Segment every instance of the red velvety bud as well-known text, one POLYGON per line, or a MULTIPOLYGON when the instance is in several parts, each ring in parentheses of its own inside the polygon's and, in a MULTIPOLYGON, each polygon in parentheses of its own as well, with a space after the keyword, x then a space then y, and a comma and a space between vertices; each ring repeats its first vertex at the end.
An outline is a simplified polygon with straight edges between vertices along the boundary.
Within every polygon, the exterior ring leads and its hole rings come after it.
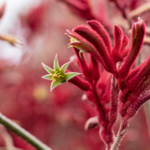
POLYGON ((91 72, 89 67, 86 61, 86 59, 83 54, 81 54, 82 58, 83 59, 80 58, 78 50, 75 48, 73 48, 74 52, 75 53, 77 57, 77 61, 82 72, 87 79, 91 79, 91 72))
POLYGON ((141 66, 144 64, 141 64, 135 68, 131 71, 130 72, 126 79, 126 83, 127 82, 133 78, 134 78, 137 73, 138 73, 141 68, 141 66))
POLYGON ((129 49, 125 49, 127 46, 129 42, 129 40, 127 36, 125 35, 124 34, 122 41, 122 43, 119 54, 122 59, 127 56, 127 55, 129 51, 129 49))
POLYGON ((140 84, 143 79, 144 78, 149 75, 150 71, 150 55, 145 62, 143 62, 140 66, 142 67, 138 67, 137 70, 138 70, 138 68, 140 69, 139 70, 136 75, 127 82, 127 85, 126 85, 129 90, 133 90, 140 84))
POLYGON ((123 33, 122 29, 118 26, 115 26, 114 31, 114 46, 112 50, 112 55, 115 62, 121 61, 122 60, 119 55, 120 49, 121 49, 122 39, 123 33))
POLYGON ((103 40, 105 44, 105 46, 106 46, 109 53, 111 53, 111 43, 110 38, 107 32, 104 28, 102 24, 99 22, 95 20, 90 20, 92 21, 87 21, 87 22, 93 30, 95 30, 103 40))
POLYGON ((90 65, 92 76, 92 78, 96 84, 97 82, 100 78, 101 73, 100 66, 99 62, 95 59, 95 56, 94 58, 91 54, 90 57, 90 65))
POLYGON ((124 51, 120 53, 120 56, 122 59, 127 56, 127 55, 129 51, 129 49, 125 49, 124 51))
POLYGON ((121 109, 121 113, 122 117, 125 116, 127 110, 138 98, 139 97, 135 95, 131 93, 132 94, 129 94, 127 101, 122 105, 121 109))
POLYGON ((78 49, 80 50, 84 50, 83 51, 91 53, 93 56, 97 58, 106 69, 110 71, 111 70, 107 67, 102 58, 96 49, 94 45, 81 36, 75 32, 67 30, 68 33, 65 33, 72 38, 73 38, 76 40, 70 43, 69 42, 69 46, 73 46, 78 49))
POLYGON ((125 34, 123 37, 121 46, 120 50, 121 54, 125 49, 127 46, 129 42, 129 40, 127 36, 125 34))
MULTIPOLYGON (((126 88, 126 85, 129 81, 130 80, 135 77, 135 76, 139 71, 142 65, 141 63, 139 66, 135 68, 131 71, 130 72, 126 79, 125 80, 123 79, 124 80, 119 80, 119 86, 120 88, 123 92, 122 91, 121 95, 124 94, 126 96, 129 91, 129 90, 130 89, 125 89, 126 88), (124 92, 124 89, 127 91, 124 92)), ((121 99, 122 99, 122 98, 121 97, 121 99)))
POLYGON ((119 72, 120 79, 121 78, 125 78, 128 74, 130 70, 130 69, 134 62, 141 49, 141 45, 142 46, 145 33, 145 26, 144 22, 140 19, 139 18, 138 22, 133 24, 132 29, 132 44, 129 52, 125 61, 125 62, 121 68, 119 72))
POLYGON ((134 92, 137 93, 135 94, 140 96, 143 92, 144 93, 150 89, 150 75, 147 76, 147 77, 142 80, 141 84, 139 84, 139 85, 135 90, 134 92))
POLYGON ((124 117, 123 118, 124 123, 125 122, 132 117, 136 115, 136 114, 143 104, 149 100, 150 98, 150 91, 149 91, 143 95, 142 96, 138 98, 139 99, 135 101, 130 108, 129 107, 124 117))
POLYGON ((114 64, 109 52, 107 50, 107 46, 106 48, 105 44, 100 36, 93 30, 89 27, 82 25, 80 26, 76 26, 78 27, 74 28, 74 31, 81 35, 83 37, 90 42, 95 46, 103 61, 107 67, 106 69, 109 71, 114 72, 116 71, 114 65, 114 64), (109 70, 107 69, 108 67, 109 69, 109 70))

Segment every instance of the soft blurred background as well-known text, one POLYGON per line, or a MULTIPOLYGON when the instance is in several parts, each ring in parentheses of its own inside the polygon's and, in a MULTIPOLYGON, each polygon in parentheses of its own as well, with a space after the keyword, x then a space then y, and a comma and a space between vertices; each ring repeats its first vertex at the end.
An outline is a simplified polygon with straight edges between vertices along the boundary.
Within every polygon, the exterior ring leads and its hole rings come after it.
MULTIPOLYGON (((84 131, 84 125, 87 119, 96 115, 96 110, 91 104, 87 102, 83 95, 84 93, 69 83, 65 83, 50 92, 50 81, 41 78, 46 73, 41 64, 41 61, 51 67, 53 66, 53 60, 57 52, 58 58, 60 65, 61 65, 73 58, 73 51, 68 48, 69 38, 64 34, 67 29, 71 29, 80 24, 86 24, 86 20, 97 19, 104 25, 113 41, 112 32, 113 34, 113 26, 116 24, 120 26, 129 37, 130 33, 131 24, 140 16, 145 22, 148 28, 150 22, 149 17, 150 13, 149 9, 139 14, 133 11, 146 3, 149 4, 150 1, 146 0, 134 0, 128 1, 124 0, 120 1, 112 0, 31 0, 0 0, 0 36, 5 35, 6 37, 13 36, 22 41, 22 44, 13 44, 6 40, 0 40, 0 111, 9 118, 24 128, 54 150, 104 150, 105 147, 99 136, 99 129, 93 129, 89 131, 84 131), (122 11, 124 7, 125 12, 122 11)), ((150 150, 149 122, 147 121, 148 113, 146 113, 147 105, 140 110, 140 111, 130 122, 129 132, 124 139, 120 148, 122 150, 150 150)), ((22 139, 0 125, 0 150, 33 150, 35 149, 22 139)), ((150 42, 148 35, 150 34, 147 27, 147 38, 138 62, 142 62, 145 57, 150 54, 150 50, 149 46, 150 42)), ((69 67, 72 72, 74 67, 72 63, 69 67)), ((116 124, 116 130, 118 129, 119 120, 116 124)))

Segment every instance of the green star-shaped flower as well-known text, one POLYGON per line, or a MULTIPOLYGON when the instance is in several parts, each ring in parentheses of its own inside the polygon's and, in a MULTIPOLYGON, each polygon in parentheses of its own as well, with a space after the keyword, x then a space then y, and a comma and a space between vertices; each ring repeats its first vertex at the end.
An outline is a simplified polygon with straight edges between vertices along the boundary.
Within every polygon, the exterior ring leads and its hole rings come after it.
POLYGON ((65 73, 65 72, 67 68, 70 63, 71 62, 68 62, 61 66, 61 68, 60 68, 57 57, 57 53, 54 60, 54 69, 52 69, 46 65, 42 63, 42 64, 44 68, 49 74, 46 75, 41 78, 43 78, 48 80, 52 80, 51 87, 50 86, 51 91, 56 87, 61 84, 68 81, 69 80, 78 75, 82 73, 72 72, 65 73))

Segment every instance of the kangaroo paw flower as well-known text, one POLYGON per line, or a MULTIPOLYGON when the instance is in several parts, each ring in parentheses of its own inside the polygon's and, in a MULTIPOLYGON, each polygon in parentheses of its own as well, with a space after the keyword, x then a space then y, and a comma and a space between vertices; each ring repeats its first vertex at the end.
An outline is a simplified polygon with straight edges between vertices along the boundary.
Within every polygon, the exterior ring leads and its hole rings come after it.
POLYGON ((53 69, 49 67, 43 63, 42 64, 44 68, 49 74, 46 75, 41 78, 43 78, 48 80, 52 80, 51 87, 50 86, 51 91, 56 87, 59 85, 60 85, 65 82, 66 82, 76 76, 82 73, 73 72, 69 72, 65 73, 66 70, 70 62, 68 62, 63 65, 61 66, 63 67, 60 67, 58 61, 57 56, 56 54, 54 61, 54 69, 53 69))

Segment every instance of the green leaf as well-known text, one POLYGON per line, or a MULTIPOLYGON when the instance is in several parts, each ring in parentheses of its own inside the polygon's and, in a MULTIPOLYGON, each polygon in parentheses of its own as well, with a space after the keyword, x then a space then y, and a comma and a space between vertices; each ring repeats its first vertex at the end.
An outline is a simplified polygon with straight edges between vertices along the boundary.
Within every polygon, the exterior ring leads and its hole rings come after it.
POLYGON ((82 74, 80 73, 74 72, 70 72, 65 74, 66 81, 67 81, 78 75, 82 74))
POLYGON ((67 68, 70 63, 71 62, 68 62, 64 64, 60 69, 61 73, 63 73, 64 74, 67 68))
POLYGON ((54 60, 54 69, 55 71, 59 71, 59 67, 60 69, 57 57, 57 53, 54 60))
POLYGON ((55 71, 43 63, 42 64, 44 68, 48 73, 53 74, 55 73, 55 71))
POLYGON ((53 75, 51 74, 49 74, 42 77, 43 78, 48 80, 52 80, 53 75))
POLYGON ((56 87, 61 84, 63 83, 56 80, 54 80, 51 84, 51 91, 56 87))

